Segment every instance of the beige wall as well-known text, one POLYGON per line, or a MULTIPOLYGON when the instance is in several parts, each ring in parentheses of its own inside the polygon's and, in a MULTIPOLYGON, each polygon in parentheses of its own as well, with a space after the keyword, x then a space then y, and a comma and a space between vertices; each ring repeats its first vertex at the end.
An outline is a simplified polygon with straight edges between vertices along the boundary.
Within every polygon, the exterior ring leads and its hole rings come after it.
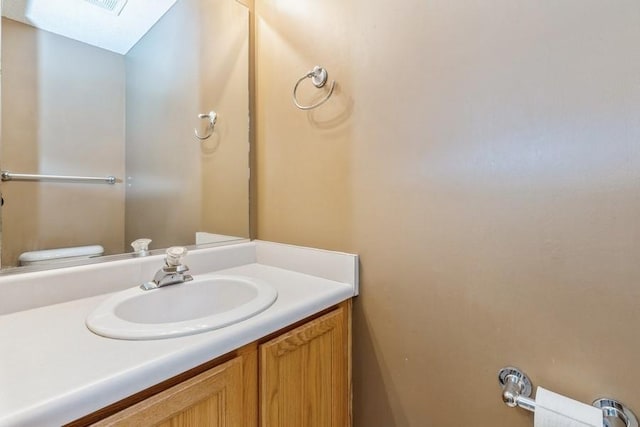
POLYGON ((196 230, 248 238, 248 153, 249 147, 248 126, 248 12, 245 6, 229 0, 180 0, 127 55, 127 167, 126 242, 143 237, 153 237, 152 248, 159 248, 179 244, 194 244, 196 230), (194 127, 203 135, 207 126, 196 117, 211 110, 217 111, 218 119, 213 137, 201 143, 194 137, 194 127))
MULTIPOLYGON (((113 175, 120 179, 124 178, 124 61, 122 56, 2 18, 2 69, 2 144, 0 156, 2 169, 18 173, 34 173, 60 175, 104 176, 113 175)), ((122 253, 124 218, 124 185, 83 184, 40 182, 6 182, 1 187, 5 203, 2 209, 2 266, 15 265, 20 253, 31 250, 94 244, 101 244, 107 253, 122 253)))
POLYGON ((531 414, 508 408, 501 402, 496 372, 505 365, 521 366, 537 384, 587 402, 604 395, 620 399, 640 414, 638 346, 634 338, 639 315, 640 287, 640 120, 640 2, 629 0, 428 1, 256 0, 256 107, 257 237, 264 239, 356 252, 361 255, 362 293, 355 303, 355 425, 359 427, 490 426, 531 427, 531 414), (324 106, 309 113, 296 110, 289 97, 295 80, 316 64, 324 65, 338 82, 338 93, 324 106))

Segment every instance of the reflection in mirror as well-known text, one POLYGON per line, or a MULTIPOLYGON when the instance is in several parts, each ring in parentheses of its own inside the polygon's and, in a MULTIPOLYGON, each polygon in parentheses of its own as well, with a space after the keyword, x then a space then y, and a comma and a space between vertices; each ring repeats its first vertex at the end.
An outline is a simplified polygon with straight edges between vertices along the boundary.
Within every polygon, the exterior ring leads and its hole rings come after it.
POLYGON ((131 242, 149 237, 151 250, 176 245, 189 245, 249 237, 248 190, 249 139, 248 132, 248 10, 236 0, 180 0, 109 2, 89 0, 64 0, 72 5, 66 10, 62 1, 27 0, 3 3, 2 36, 2 119, 0 169, 14 173, 78 176, 116 176, 116 184, 50 181, 2 181, 2 267, 18 266, 18 257, 25 252, 92 245, 103 246, 105 255, 132 252, 131 242), (200 140, 194 135, 208 132, 208 122, 197 117, 215 110, 217 117, 210 139, 200 140), (125 3, 119 14, 101 6, 125 3), (132 42, 120 40, 119 35, 137 35, 132 42), (77 33, 81 23, 94 30, 77 33), (49 15, 53 3, 58 17, 49 15))

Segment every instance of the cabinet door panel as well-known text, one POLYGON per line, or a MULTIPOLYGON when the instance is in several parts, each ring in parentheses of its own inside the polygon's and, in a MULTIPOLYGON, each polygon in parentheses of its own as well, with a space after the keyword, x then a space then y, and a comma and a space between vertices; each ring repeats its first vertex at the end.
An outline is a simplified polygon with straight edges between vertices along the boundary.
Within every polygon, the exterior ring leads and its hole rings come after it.
POLYGON ((168 420, 159 424, 158 427, 175 427, 198 426, 225 426, 226 420, 224 406, 224 393, 217 393, 207 398, 203 401, 193 405, 179 413, 173 416, 168 420))
POLYGON ((217 427, 235 427, 243 425, 243 361, 241 356, 236 358, 128 408, 95 424, 95 426, 129 426, 192 427, 198 426, 217 427))
POLYGON ((344 427, 348 425, 348 404, 349 400, 348 379, 348 332, 345 307, 340 308, 270 341, 260 346, 260 389, 261 427, 344 427))

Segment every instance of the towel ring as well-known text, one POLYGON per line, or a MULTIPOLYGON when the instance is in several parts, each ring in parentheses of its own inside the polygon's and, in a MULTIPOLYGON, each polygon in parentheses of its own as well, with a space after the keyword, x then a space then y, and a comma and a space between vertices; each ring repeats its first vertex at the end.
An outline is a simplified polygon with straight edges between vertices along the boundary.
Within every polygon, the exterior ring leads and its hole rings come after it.
POLYGON ((203 119, 207 119, 209 122, 207 129, 207 134, 204 136, 200 136, 197 129, 194 129, 195 136, 200 140, 206 140, 212 136, 217 119, 217 112, 211 111, 207 114, 199 114, 197 118, 203 119))
POLYGON ((316 65, 312 70, 299 79, 296 83, 293 90, 293 101, 297 108, 304 110, 309 110, 314 109, 325 103, 332 95, 335 87, 335 79, 331 84, 329 91, 323 99, 314 104, 306 106, 300 104, 297 99, 297 90, 301 82, 308 78, 311 78, 313 84, 316 88, 320 88, 324 87, 328 79, 328 73, 325 68, 316 65))

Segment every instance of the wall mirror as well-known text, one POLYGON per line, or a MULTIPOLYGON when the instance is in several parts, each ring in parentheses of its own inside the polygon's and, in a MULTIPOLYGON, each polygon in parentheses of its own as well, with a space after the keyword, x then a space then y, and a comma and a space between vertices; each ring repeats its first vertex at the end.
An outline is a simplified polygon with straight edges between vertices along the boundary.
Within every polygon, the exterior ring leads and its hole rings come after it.
POLYGON ((36 180, 6 180, 0 186, 4 203, 1 210, 1 258, 3 271, 15 271, 21 254, 34 251, 94 245, 103 246, 105 256, 132 252, 130 245, 135 239, 149 238, 151 251, 176 245, 208 244, 249 237, 249 176, 248 9, 236 0, 6 0, 2 2, 2 52, 0 169, 9 173, 85 177, 116 177, 116 183, 65 181, 48 178, 36 180), (213 110, 217 115, 213 131, 207 117, 198 117, 213 110))

